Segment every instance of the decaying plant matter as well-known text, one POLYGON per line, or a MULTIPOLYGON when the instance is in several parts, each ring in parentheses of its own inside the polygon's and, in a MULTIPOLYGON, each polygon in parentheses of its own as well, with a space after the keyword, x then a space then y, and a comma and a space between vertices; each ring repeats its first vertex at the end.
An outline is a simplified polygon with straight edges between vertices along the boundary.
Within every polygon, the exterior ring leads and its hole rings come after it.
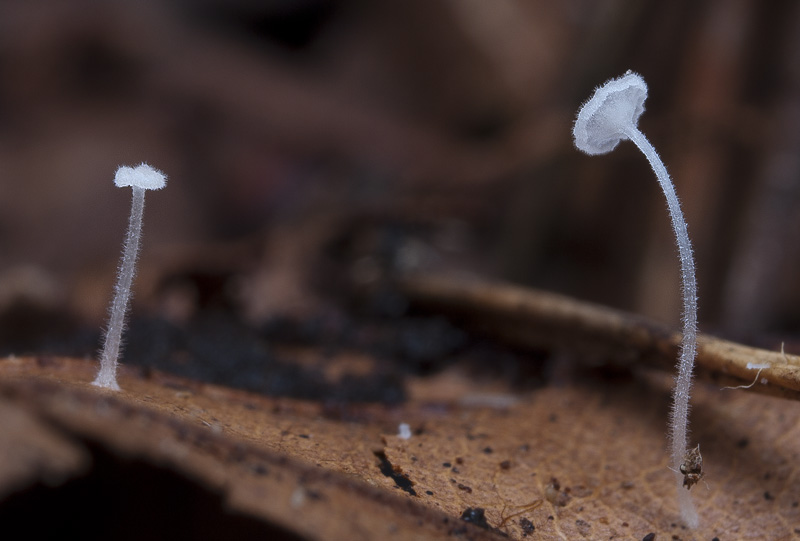
MULTIPOLYGON (((506 284, 464 280, 460 281, 447 277, 432 275, 414 275, 400 280, 397 285, 414 303, 444 313, 516 346, 535 348, 552 347, 603 358, 609 362, 656 366, 668 371, 681 342, 681 334, 641 316, 553 293, 506 284)), ((698 338, 697 361, 699 378, 713 381, 721 385, 751 384, 756 373, 753 362, 770 367, 761 369, 760 380, 746 391, 800 400, 800 356, 752 347, 707 335, 698 338)))
POLYGON ((703 460, 700 451, 700 445, 698 444, 695 448, 688 450, 684 457, 682 464, 680 466, 680 472, 684 477, 683 482, 683 486, 690 489, 702 479, 704 475, 703 468, 703 460))

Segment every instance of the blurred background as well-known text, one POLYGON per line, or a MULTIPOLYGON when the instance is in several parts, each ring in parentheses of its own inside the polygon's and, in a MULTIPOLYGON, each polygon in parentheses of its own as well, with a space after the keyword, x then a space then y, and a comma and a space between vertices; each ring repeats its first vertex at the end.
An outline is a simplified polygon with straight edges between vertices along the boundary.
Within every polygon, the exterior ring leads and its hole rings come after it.
MULTIPOLYGON (((651 88, 640 126, 668 165, 684 208, 697 259, 701 329, 757 344, 772 336, 796 336, 800 314, 800 78, 800 4, 792 1, 720 0, 635 1, 423 0, 224 0, 54 1, 6 0, 0 3, 0 344, 4 352, 60 351, 53 336, 89 332, 71 354, 99 347, 96 329, 103 324, 129 212, 130 192, 112 186, 116 166, 146 161, 169 175, 168 188, 147 195, 143 246, 133 312, 156 315, 179 326, 207 307, 228 310, 255 326, 284 315, 300 319, 352 306, 356 289, 374 287, 398 272, 419 271, 502 280, 563 293, 643 314, 678 328, 680 316, 678 259, 663 197, 646 162, 632 144, 622 144, 612 154, 590 158, 573 149, 570 131, 577 109, 597 85, 630 69, 640 72, 651 88)), ((371 308, 385 314, 403 313, 403 302, 387 293, 371 308)))

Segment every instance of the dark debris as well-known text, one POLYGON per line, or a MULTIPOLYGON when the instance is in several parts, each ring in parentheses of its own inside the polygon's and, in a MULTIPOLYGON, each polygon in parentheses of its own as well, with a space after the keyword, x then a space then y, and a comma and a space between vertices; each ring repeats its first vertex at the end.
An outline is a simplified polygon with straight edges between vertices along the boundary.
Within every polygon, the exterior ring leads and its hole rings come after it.
POLYGON ((404 474, 399 471, 397 471, 388 459, 385 453, 381 451, 377 451, 373 454, 380 460, 379 467, 382 474, 394 480, 396 486, 409 494, 413 496, 417 496, 417 492, 413 488, 414 483, 404 474))
POLYGON ((490 526, 487 521, 485 515, 485 510, 482 508, 474 508, 468 507, 463 511, 461 516, 461 520, 474 524, 482 528, 486 529, 490 529, 490 526))

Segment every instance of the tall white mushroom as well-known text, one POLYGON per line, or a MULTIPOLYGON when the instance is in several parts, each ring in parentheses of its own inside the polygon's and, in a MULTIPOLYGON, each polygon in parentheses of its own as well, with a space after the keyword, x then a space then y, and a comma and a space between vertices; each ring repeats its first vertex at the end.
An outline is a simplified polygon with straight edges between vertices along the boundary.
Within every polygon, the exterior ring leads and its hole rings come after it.
POLYGON ((166 176, 160 171, 147 164, 143 163, 136 167, 120 166, 116 171, 114 182, 117 187, 131 186, 132 190, 132 205, 127 234, 115 289, 115 294, 110 310, 110 315, 100 360, 100 370, 92 384, 114 390, 120 390, 116 377, 118 361, 126 315, 131 294, 131 287, 135 274, 141 234, 144 206, 145 191, 161 189, 166 185, 166 176))
POLYGON ((698 525, 699 520, 688 489, 694 483, 687 483, 684 474, 686 457, 689 452, 687 445, 690 388, 696 351, 697 319, 697 298, 694 259, 685 221, 672 183, 664 165, 654 148, 637 126, 639 118, 644 111, 644 102, 647 97, 647 85, 639 74, 628 71, 621 77, 610 80, 595 90, 594 94, 580 109, 573 128, 574 143, 578 149, 590 155, 604 154, 613 150, 621 140, 630 139, 644 154, 651 165, 666 198, 680 256, 683 297, 683 340, 674 391, 670 423, 671 455, 672 468, 676 473, 679 506, 682 518, 686 525, 693 528, 698 525))

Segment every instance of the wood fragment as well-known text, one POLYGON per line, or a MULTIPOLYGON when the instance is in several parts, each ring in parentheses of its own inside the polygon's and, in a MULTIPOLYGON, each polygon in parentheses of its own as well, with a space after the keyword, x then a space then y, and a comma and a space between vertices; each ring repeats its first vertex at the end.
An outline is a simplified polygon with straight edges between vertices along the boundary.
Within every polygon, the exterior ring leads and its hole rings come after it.
MULTIPOLYGON (((663 325, 634 314, 552 293, 506 284, 452 279, 448 277, 417 275, 405 277, 397 283, 399 287, 412 303, 449 315, 470 326, 516 346, 534 348, 551 347, 626 365, 644 363, 672 371, 679 350, 681 334, 663 325)), ((700 333, 696 363, 697 377, 725 385, 736 385, 751 382, 755 373, 753 363, 770 366, 762 369, 759 382, 746 390, 800 400, 800 356, 756 348, 700 333)))

